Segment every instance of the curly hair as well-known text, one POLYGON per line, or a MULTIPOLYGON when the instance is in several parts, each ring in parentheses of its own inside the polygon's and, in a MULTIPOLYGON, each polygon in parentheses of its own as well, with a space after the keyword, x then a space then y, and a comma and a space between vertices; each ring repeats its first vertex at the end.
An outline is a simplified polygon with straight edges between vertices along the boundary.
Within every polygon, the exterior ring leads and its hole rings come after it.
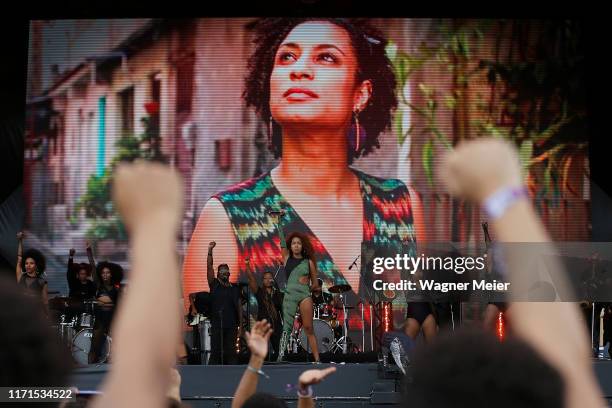
POLYGON ((261 392, 257 392, 250 397, 243 403, 243 408, 258 408, 262 407, 269 408, 284 408, 288 406, 285 401, 273 395, 261 392))
POLYGON ((302 244, 302 256, 305 258, 314 260, 314 250, 311 242, 307 235, 299 232, 293 232, 288 235, 286 240, 286 244, 289 249, 290 257, 294 256, 291 250, 291 244, 292 240, 296 237, 300 239, 302 244))
POLYGON ((458 331, 437 336, 431 344, 414 352, 412 362, 412 375, 404 383, 404 397, 411 407, 438 408, 451 406, 468 407, 490 407, 495 400, 495 407, 507 408, 523 406, 552 407, 564 406, 563 399, 565 386, 559 372, 534 349, 522 339, 509 337, 502 342, 489 332, 462 329, 458 331), (445 373, 445 381, 440 381, 440 373, 445 373))
POLYGON ((27 250, 23 253, 22 258, 24 262, 22 262, 22 271, 25 272, 25 261, 29 258, 33 259, 36 265, 37 274, 42 275, 46 268, 46 260, 44 255, 37 249, 32 248, 27 250))
MULTIPOLYGON (((397 98, 395 92, 397 83, 392 65, 385 52, 387 41, 366 19, 348 18, 260 18, 246 27, 255 31, 255 50, 248 62, 248 72, 243 97, 248 107, 253 107, 261 119, 267 123, 270 119, 270 79, 274 64, 275 56, 280 45, 293 28, 306 21, 328 21, 346 30, 349 35, 358 62, 357 81, 371 80, 372 86, 372 94, 367 105, 359 114, 360 121, 366 133, 366 139, 357 152, 350 145, 347 152, 350 164, 357 157, 366 156, 380 146, 378 138, 381 133, 390 127, 394 110, 397 106, 397 98)), ((278 125, 273 123, 272 143, 269 147, 276 159, 282 156, 282 140, 278 125)))
POLYGON ((48 323, 44 317, 38 301, 26 296, 18 289, 14 280, 4 276, 0 276, 0 298, 2 302, 0 309, 0 350, 0 385, 5 386, 39 386, 58 387, 68 385, 71 366, 68 350, 48 323))
POLYGON ((118 264, 106 261, 101 261, 96 267, 96 272, 100 281, 102 280, 101 275, 103 268, 107 268, 111 271, 112 281, 113 284, 120 284, 123 279, 124 272, 122 267, 118 264))

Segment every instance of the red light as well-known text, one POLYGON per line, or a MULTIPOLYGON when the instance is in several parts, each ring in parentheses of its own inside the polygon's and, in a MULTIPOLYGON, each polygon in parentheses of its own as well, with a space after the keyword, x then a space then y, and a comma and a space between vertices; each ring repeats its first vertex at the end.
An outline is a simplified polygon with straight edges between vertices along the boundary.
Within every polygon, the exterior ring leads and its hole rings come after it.
POLYGON ((505 330, 503 318, 503 312, 499 312, 498 314, 496 326, 497 337, 499 338, 500 342, 503 341, 505 334, 505 330))
POLYGON ((391 320, 391 304, 387 302, 383 304, 383 332, 387 332, 391 331, 392 327, 391 320))

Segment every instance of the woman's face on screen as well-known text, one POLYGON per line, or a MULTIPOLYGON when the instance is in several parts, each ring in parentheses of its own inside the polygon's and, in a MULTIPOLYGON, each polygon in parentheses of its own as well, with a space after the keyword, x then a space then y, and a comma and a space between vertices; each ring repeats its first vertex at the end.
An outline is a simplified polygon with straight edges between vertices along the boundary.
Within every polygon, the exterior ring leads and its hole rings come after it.
POLYGON ((276 53, 273 70, 270 79, 270 109, 275 120, 283 126, 294 124, 311 124, 329 127, 347 126, 351 117, 357 92, 356 77, 358 65, 349 34, 342 28, 329 22, 319 21, 304 22, 295 27, 282 42, 276 53))

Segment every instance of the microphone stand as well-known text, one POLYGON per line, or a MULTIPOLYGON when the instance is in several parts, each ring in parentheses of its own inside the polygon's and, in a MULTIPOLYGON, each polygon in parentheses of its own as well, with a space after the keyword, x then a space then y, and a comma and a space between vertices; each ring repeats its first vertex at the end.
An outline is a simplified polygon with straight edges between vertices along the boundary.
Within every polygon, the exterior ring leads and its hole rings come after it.
POLYGON ((365 352, 365 329, 364 310, 364 305, 363 301, 360 301, 361 306, 361 310, 362 330, 362 352, 365 352))
MULTIPOLYGON (((347 321, 348 321, 346 305, 344 299, 344 294, 340 292, 340 299, 342 303, 343 317, 343 336, 342 353, 347 355, 348 336, 347 321)), ((357 260, 361 257, 361 253, 356 257, 348 268, 349 271, 357 264, 357 260)), ((363 304, 362 307, 362 338, 364 337, 363 316, 363 304)), ((360 288, 356 288, 358 293, 360 288)))
POLYGON ((342 350, 343 354, 347 354, 348 333, 347 328, 347 324, 348 320, 347 311, 344 299, 343 293, 340 293, 340 298, 342 302, 343 314, 343 323, 344 341, 342 346, 342 350))
MULTIPOLYGON (((362 298, 360 298, 361 307, 362 323, 362 352, 365 352, 365 328, 364 309, 365 305, 362 298)), ((373 352, 373 323, 372 304, 370 299, 368 299, 368 305, 370 313, 370 336, 371 348, 373 352)), ((343 346, 343 351, 346 355, 346 347, 348 338, 348 334, 346 326, 346 310, 343 310, 345 317, 343 324, 344 334, 345 338, 345 342, 343 346)), ((357 260, 361 258, 361 253, 357 255, 357 256, 352 263, 348 268, 350 270, 357 264, 357 260)), ((364 281, 363 272, 360 267, 359 275, 360 273, 360 282, 363 284, 364 281)), ((366 292, 366 297, 370 298, 369 297, 367 290, 366 292)), ((358 287, 356 293, 359 294, 359 289, 358 287)), ((343 308, 345 306, 343 301, 343 308)), ((342 300, 342 294, 341 297, 342 300)))
MULTIPOLYGON (((250 292, 250 288, 247 283, 246 288, 246 317, 247 315, 246 324, 246 331, 250 331, 250 315, 251 317, 250 310, 250 298, 251 294, 250 292)), ((240 298, 239 299, 240 308, 239 313, 240 313, 244 316, 242 308, 242 304, 240 298)), ((239 286, 240 293, 241 292, 242 292, 240 288, 239 286)))
POLYGON ((374 345, 373 330, 373 318, 374 320, 372 304, 370 302, 369 306, 370 318, 370 336, 371 350, 373 353, 374 349, 374 345))

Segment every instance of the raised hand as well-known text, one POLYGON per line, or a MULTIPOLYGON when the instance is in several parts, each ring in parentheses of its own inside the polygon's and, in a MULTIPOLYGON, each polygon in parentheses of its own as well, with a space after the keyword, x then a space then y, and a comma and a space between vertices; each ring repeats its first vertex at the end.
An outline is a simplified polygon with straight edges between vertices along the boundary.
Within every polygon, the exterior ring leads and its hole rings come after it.
POLYGON ((264 359, 268 352, 268 342, 273 331, 270 324, 264 319, 257 322, 253 325, 251 332, 245 332, 247 344, 252 355, 259 358, 264 359))
POLYGON ((318 384, 319 383, 328 376, 336 371, 336 367, 331 367, 324 369, 313 369, 305 371, 300 375, 299 380, 299 385, 302 390, 310 385, 318 384))
POLYGON ((178 173, 169 167, 160 163, 142 162, 136 162, 132 164, 122 164, 117 167, 114 178, 112 192, 114 201, 128 230, 133 230, 143 226, 162 223, 178 229, 182 213, 182 181, 178 173))
POLYGON ((211 251, 213 250, 216 245, 216 242, 215 241, 211 241, 208 246, 208 250, 211 251))
POLYGON ((444 158, 439 177, 452 195, 472 200, 476 202, 481 202, 501 187, 520 187, 522 183, 521 168, 516 148, 510 142, 486 138, 461 143, 458 147, 444 158))
POLYGON ((76 252, 74 248, 70 248, 69 251, 69 255, 70 257, 74 257, 74 256, 76 252))
POLYGON ((22 231, 21 231, 17 233, 17 239, 18 241, 22 241, 25 237, 25 233, 22 231))

